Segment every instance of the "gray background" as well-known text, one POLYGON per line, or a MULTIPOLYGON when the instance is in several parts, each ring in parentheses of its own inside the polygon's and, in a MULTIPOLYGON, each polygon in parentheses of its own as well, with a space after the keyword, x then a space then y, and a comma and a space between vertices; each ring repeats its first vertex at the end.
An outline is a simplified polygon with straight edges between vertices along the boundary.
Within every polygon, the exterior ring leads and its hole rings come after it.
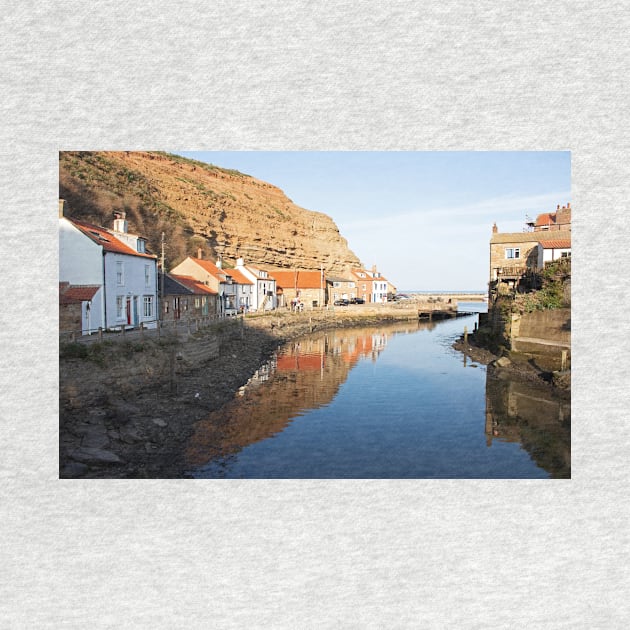
POLYGON ((4 3, 2 19, 1 164, 3 199, 1 346, 2 505, 0 523, 0 627, 7 628, 250 628, 366 628, 622 628, 628 623, 627 350, 628 57, 628 13, 620 2, 348 2, 40 2, 4 3), (569 481, 59 481, 57 463, 57 156, 60 149, 572 150, 573 166, 574 242, 573 479, 569 481))

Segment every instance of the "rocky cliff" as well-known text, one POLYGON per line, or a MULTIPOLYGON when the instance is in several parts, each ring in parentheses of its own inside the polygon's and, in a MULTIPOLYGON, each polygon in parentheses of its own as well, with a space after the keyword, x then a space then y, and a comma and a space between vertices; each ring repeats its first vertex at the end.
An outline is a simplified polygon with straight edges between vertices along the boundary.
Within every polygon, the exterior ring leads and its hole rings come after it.
POLYGON ((277 187, 236 171, 161 152, 60 152, 60 198, 66 199, 69 216, 85 219, 101 225, 111 226, 113 211, 126 210, 130 231, 148 237, 150 250, 157 253, 160 248, 161 233, 165 232, 167 268, 171 268, 188 255, 196 255, 200 247, 205 258, 214 260, 221 255, 228 267, 241 255, 247 263, 269 268, 298 268, 315 271, 322 266, 328 273, 339 273, 348 267, 360 265, 360 261, 350 249, 332 219, 324 213, 307 210, 296 205, 277 187))

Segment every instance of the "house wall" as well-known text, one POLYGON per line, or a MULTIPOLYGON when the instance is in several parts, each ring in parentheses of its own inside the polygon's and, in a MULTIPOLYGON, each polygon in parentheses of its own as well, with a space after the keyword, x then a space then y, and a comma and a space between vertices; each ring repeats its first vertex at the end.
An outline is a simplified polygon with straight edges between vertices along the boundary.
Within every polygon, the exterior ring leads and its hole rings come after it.
MULTIPOLYGON (((313 302, 317 302, 317 306, 321 306, 325 305, 326 301, 325 289, 313 288, 314 289, 308 288, 307 289, 299 288, 297 290, 297 297, 299 297, 301 303, 304 304, 305 308, 313 308, 313 302)), ((287 289, 284 289, 284 305, 290 307, 292 298, 293 300, 296 296, 296 292, 294 288, 287 289)))
POLYGON ((548 262, 556 260, 560 258, 564 255, 568 255, 572 252, 570 248, 564 249, 543 249, 543 262, 548 262))
MULTIPOLYGON (((104 281, 103 272, 103 252, 101 247, 89 239, 65 218, 59 218, 59 282, 67 282, 72 285, 84 285, 103 286, 104 281)), ((93 298, 90 311, 90 325, 92 329, 105 328, 105 318, 104 291, 100 290, 93 298)), ((78 327, 73 330, 81 329, 81 322, 78 327)))
POLYGON ((106 311, 106 328, 112 328, 119 327, 123 325, 136 326, 142 323, 154 322, 158 319, 157 280, 157 263, 155 259, 108 252, 105 253, 105 261, 106 311), (144 316, 144 296, 152 297, 152 310, 150 315, 144 316), (118 262, 122 263, 123 273, 122 284, 118 284, 118 262), (118 297, 122 298, 122 313, 118 313, 117 302, 118 297), (148 283, 145 277, 145 265, 149 268, 148 283), (127 299, 130 305, 130 319, 127 313, 127 299))
POLYGON ((497 280, 497 268, 514 267, 528 267, 532 268, 540 266, 539 261, 539 247, 537 241, 527 241, 529 242, 499 243, 491 243, 490 248, 490 280, 497 280), (517 259, 510 259, 506 258, 506 248, 520 248, 520 257, 517 259))

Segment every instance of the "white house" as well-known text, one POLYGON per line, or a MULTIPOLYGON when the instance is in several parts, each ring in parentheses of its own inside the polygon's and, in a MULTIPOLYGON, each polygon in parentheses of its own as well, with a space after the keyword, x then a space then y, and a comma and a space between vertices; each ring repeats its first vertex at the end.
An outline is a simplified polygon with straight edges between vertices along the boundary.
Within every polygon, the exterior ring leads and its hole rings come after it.
POLYGON ((142 324, 150 328, 156 326, 158 297, 157 288, 157 257, 146 252, 146 240, 136 235, 129 234, 124 213, 117 214, 111 230, 64 216, 64 201, 59 200, 59 281, 72 285, 101 287, 89 303, 89 323, 84 318, 84 329, 88 332, 104 329, 116 329, 136 327, 142 324))
POLYGON ((250 309, 260 311, 275 309, 277 305, 276 290, 276 281, 267 271, 259 269, 250 265, 245 266, 243 258, 238 258, 235 269, 253 283, 252 297, 251 302, 250 309))
POLYGON ((571 241, 567 239, 553 239, 545 241, 539 243, 539 267, 542 267, 546 263, 562 258, 571 256, 571 241))

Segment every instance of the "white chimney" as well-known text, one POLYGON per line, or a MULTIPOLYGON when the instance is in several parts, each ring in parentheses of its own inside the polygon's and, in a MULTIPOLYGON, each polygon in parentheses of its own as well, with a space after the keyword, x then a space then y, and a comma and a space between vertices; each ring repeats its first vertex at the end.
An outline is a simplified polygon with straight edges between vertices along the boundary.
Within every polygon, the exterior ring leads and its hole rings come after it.
POLYGON ((220 258, 218 258, 216 263, 216 267, 220 269, 222 268, 222 259, 220 258))
POLYGON ((127 233, 128 225, 126 219, 126 212, 114 212, 114 219, 113 230, 116 232, 127 233))
POLYGON ((236 262, 236 267, 243 267, 244 265, 244 259, 241 257, 239 257, 236 262))
POLYGON ((199 247, 197 251, 197 257, 198 259, 202 259, 203 257, 203 252, 201 247, 199 247))

